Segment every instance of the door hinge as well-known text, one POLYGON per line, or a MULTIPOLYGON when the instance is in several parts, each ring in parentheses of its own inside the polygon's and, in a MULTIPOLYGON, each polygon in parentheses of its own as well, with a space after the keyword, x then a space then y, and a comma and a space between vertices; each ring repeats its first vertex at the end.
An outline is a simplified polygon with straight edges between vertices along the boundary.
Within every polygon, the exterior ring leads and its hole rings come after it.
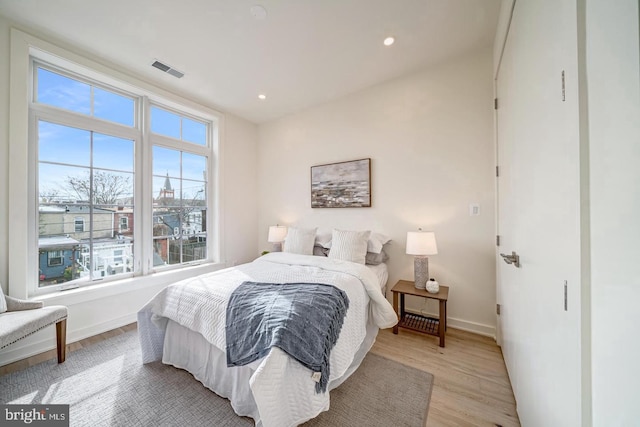
POLYGON ((496 172, 495 170, 496 174, 496 177, 499 177, 499 166, 496 166, 496 172))
POLYGON ((496 246, 500 246, 500 235, 496 235, 496 246))
POLYGON ((567 280, 565 280, 564 283, 564 311, 568 311, 568 289, 567 280))
POLYGON ((498 108, 498 98, 494 98, 494 109, 497 110, 498 108))
POLYGON ((563 103, 566 99, 565 92, 565 71, 563 70, 561 74, 561 78, 562 94, 562 99, 563 103))
POLYGON ((501 306, 500 304, 496 304, 496 314, 499 315, 501 314, 501 306))

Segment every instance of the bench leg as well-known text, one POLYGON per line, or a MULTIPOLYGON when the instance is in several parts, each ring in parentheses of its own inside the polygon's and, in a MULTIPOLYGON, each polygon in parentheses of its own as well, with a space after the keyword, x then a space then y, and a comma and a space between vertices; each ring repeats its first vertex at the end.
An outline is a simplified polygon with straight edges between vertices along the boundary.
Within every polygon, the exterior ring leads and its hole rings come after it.
POLYGON ((66 358, 66 319, 56 323, 57 354, 58 363, 63 363, 66 358))

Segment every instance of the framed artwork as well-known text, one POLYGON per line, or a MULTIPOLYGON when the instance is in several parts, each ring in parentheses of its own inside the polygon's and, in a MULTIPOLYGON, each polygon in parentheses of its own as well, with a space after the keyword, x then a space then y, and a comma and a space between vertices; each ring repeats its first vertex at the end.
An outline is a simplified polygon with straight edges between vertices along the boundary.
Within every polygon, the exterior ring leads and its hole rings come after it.
POLYGON ((371 158, 315 166, 311 166, 311 208, 339 208, 362 207, 371 207, 371 158))

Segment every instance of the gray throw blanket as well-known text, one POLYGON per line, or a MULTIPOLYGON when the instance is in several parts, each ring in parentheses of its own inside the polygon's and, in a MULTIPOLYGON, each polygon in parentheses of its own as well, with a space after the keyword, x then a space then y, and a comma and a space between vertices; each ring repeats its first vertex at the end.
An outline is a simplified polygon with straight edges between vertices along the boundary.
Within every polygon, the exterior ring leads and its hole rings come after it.
POLYGON ((349 300, 345 292, 331 285, 308 283, 287 283, 283 284, 244 282, 232 292, 226 314, 226 350, 228 366, 242 366, 264 357, 270 350, 272 346, 278 347, 312 371, 322 373, 315 387, 316 393, 326 392, 330 371, 329 363, 331 350, 336 343, 349 305, 349 300))

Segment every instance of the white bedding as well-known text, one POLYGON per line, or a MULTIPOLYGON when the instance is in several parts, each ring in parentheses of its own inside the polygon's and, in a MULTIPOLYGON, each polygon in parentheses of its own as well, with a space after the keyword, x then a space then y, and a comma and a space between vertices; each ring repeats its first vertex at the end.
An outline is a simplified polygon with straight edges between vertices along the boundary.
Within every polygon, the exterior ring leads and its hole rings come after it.
MULTIPOLYGON (((199 334, 208 343, 222 352, 211 352, 211 359, 219 358, 226 347, 224 334, 227 302, 232 291, 244 280, 279 283, 296 282, 329 283, 347 292, 350 304, 339 339, 331 354, 331 381, 335 384, 345 377, 366 337, 368 323, 384 328, 393 326, 397 320, 396 314, 380 290, 380 280, 370 268, 350 262, 331 260, 327 258, 281 253, 273 253, 259 258, 252 263, 188 279, 171 286, 162 291, 141 310, 138 316, 143 363, 162 359, 163 351, 172 352, 163 348, 167 319, 171 319, 175 324, 199 334)), ((276 347, 264 358, 250 365, 250 376, 247 390, 215 391, 231 400, 237 413, 254 417, 258 426, 273 427, 295 426, 313 417, 329 407, 329 393, 315 394, 315 383, 311 378, 311 372, 276 347), (246 397, 247 392, 252 396, 256 405, 251 409, 251 399, 246 397), (241 398, 234 397, 234 393, 245 395, 241 398)), ((197 340, 195 335, 187 338, 193 343, 197 340)), ((248 372, 238 370, 240 377, 248 372)), ((211 367, 211 374, 220 367, 211 367)), ((199 379, 199 374, 192 372, 199 379)), ((168 363, 172 357, 168 355, 168 363)))
POLYGON ((389 278, 387 265, 384 263, 376 265, 366 265, 366 267, 372 271, 378 279, 379 284, 383 295, 385 295, 386 289, 386 285, 389 278))

